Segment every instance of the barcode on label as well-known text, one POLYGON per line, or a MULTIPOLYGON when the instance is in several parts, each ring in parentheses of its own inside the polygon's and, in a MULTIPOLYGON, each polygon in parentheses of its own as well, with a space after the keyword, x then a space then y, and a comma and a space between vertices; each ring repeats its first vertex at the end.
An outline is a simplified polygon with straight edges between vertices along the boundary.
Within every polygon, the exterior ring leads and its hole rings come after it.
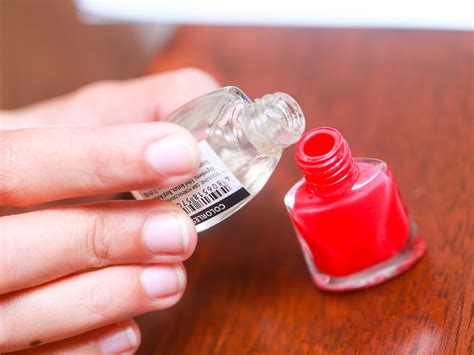
POLYGON ((199 145, 201 156, 201 163, 198 171, 195 176, 181 184, 170 188, 160 188, 156 187, 148 189, 132 192, 137 199, 152 199, 169 201, 177 205, 187 213, 191 218, 196 226, 205 222, 211 222, 203 229, 198 229, 198 231, 204 230, 226 217, 233 207, 237 207, 251 195, 242 185, 220 158, 206 140, 200 140, 199 145))
POLYGON ((195 193, 191 196, 182 201, 177 203, 183 210, 189 214, 191 214, 205 207, 211 203, 219 199, 227 194, 232 191, 231 186, 224 180, 218 180, 209 186, 202 190, 195 193))

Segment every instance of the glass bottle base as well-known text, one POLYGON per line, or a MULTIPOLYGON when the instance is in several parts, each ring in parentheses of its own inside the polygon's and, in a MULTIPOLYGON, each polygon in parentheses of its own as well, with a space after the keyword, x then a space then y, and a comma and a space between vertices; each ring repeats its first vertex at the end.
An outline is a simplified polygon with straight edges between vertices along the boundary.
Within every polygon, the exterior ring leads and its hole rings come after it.
POLYGON ((297 236, 302 248, 304 256, 313 280, 317 287, 325 291, 340 292, 368 288, 384 282, 397 276, 408 269, 419 260, 426 250, 426 245, 423 237, 419 234, 417 226, 413 219, 410 219, 410 235, 404 247, 395 255, 389 259, 364 270, 347 276, 333 276, 320 272, 313 261, 312 253, 301 235, 296 231, 297 236))

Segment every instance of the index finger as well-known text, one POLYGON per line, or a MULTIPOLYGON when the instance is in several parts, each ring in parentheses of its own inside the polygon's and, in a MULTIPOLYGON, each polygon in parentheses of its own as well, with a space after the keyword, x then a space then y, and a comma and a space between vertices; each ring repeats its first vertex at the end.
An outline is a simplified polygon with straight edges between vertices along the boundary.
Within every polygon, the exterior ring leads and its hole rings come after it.
POLYGON ((0 126, 4 129, 13 129, 39 127, 50 127, 97 126, 156 121, 164 119, 179 107, 196 97, 214 90, 219 86, 212 76, 202 70, 194 68, 185 68, 158 74, 150 75, 145 77, 120 81, 107 81, 91 84, 80 89, 75 92, 21 109, 7 112, 0 116, 0 126))
POLYGON ((193 136, 183 128, 171 123, 156 122, 130 125, 111 126, 96 128, 40 128, 6 131, 0 131, 0 204, 19 207, 69 198, 121 192, 157 186, 162 187, 176 186, 192 177, 199 165, 199 148, 193 136))

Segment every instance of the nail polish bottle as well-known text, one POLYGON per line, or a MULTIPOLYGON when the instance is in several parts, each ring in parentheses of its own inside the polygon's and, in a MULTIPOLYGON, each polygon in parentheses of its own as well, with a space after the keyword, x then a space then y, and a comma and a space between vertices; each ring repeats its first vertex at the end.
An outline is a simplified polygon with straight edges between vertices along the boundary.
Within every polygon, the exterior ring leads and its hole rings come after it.
POLYGON ((268 94, 252 102, 243 91, 236 87, 225 87, 194 100, 179 108, 168 120, 184 127, 194 135, 198 142, 201 154, 201 164, 196 176, 183 184, 169 189, 155 188, 131 192, 135 198, 167 200, 175 203, 191 216, 199 232, 207 229, 231 215, 250 201, 263 187, 271 175, 280 159, 283 149, 292 144, 296 143, 304 131, 304 116, 299 106, 293 98, 283 93, 268 94))
POLYGON ((369 287, 381 283, 398 275, 409 268, 422 256, 426 249, 425 243, 419 232, 404 203, 391 173, 386 163, 380 160, 369 158, 353 158, 347 142, 336 129, 329 128, 318 128, 305 133, 296 146, 296 162, 304 177, 289 190, 285 197, 285 204, 294 227, 314 283, 321 289, 329 291, 345 291, 369 287))

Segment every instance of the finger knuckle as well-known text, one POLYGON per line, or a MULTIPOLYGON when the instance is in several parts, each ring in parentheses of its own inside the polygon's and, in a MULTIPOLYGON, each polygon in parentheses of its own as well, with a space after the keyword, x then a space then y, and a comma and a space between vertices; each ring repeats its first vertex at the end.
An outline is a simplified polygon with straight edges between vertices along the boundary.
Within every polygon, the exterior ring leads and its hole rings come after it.
POLYGON ((89 103, 94 102, 100 103, 100 98, 103 97, 103 93, 115 88, 117 83, 112 80, 105 80, 101 81, 86 85, 76 90, 73 94, 73 101, 79 105, 83 104, 85 102, 89 103))
POLYGON ((209 73, 205 71, 202 69, 195 67, 188 67, 178 70, 178 74, 188 81, 191 82, 202 82, 208 84, 212 86, 217 86, 217 82, 215 78, 209 73))
POLYGON ((111 232, 108 226, 106 217, 103 214, 96 212, 86 214, 84 223, 86 231, 85 230, 86 238, 83 238, 86 242, 87 255, 89 255, 88 266, 97 268, 109 265, 114 262, 111 251, 111 232))
POLYGON ((88 294, 88 312, 96 321, 104 324, 109 323, 116 321, 115 316, 113 309, 114 300, 112 295, 104 290, 103 286, 100 284, 96 284, 92 286, 92 288, 88 294))
POLYGON ((105 279, 101 278, 97 278, 91 281, 88 286, 83 288, 83 295, 85 295, 87 300, 84 306, 84 311, 95 324, 109 324, 117 321, 127 314, 134 314, 144 307, 141 300, 141 290, 137 281, 135 273, 126 272, 122 269, 112 266, 106 271, 109 278, 105 279))
POLYGON ((21 206, 25 196, 25 191, 20 187, 25 185, 21 183, 21 174, 17 173, 21 164, 15 142, 14 134, 10 132, 0 132, 0 141, 1 145, 0 154, 0 205, 21 206))
POLYGON ((86 180, 93 180, 93 184, 100 190, 105 189, 110 186, 114 184, 115 177, 110 172, 110 162, 113 161, 117 162, 120 167, 123 162, 118 159, 121 158, 117 154, 101 144, 98 143, 94 145, 91 145, 89 154, 88 155, 90 158, 90 170, 84 173, 87 174, 86 180))
POLYGON ((73 116, 78 115, 93 115, 101 121, 107 114, 108 105, 106 101, 104 101, 104 97, 113 97, 114 93, 117 88, 117 83, 111 80, 109 81, 101 81, 90 84, 87 85, 78 89, 69 96, 70 102, 68 106, 69 113, 73 116))

